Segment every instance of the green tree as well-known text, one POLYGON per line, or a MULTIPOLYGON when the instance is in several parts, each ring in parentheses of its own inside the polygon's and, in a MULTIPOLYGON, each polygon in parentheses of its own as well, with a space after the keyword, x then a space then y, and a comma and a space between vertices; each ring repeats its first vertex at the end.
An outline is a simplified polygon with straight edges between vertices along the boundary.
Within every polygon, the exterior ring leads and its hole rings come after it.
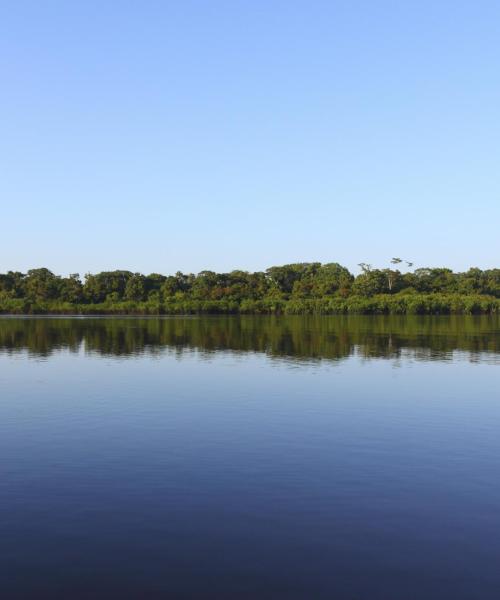
POLYGON ((146 294, 145 277, 139 273, 136 273, 128 279, 125 287, 124 296, 125 300, 140 301, 145 300, 146 294))
POLYGON ((38 268, 29 270, 25 282, 25 291, 28 298, 35 301, 43 301, 58 298, 60 278, 55 275, 47 268, 38 268))
POLYGON ((114 298, 122 299, 124 295, 127 282, 132 275, 131 271, 114 270, 116 271, 102 272, 95 275, 87 274, 85 278, 84 289, 84 293, 85 297, 89 302, 98 303, 104 302, 109 295, 114 294, 114 298))
POLYGON ((387 282, 385 272, 378 269, 372 269, 370 265, 365 265, 364 271, 359 275, 355 279, 352 286, 352 290, 353 294, 367 297, 382 293, 386 290, 387 282))
POLYGON ((271 267, 266 270, 266 273, 271 282, 275 285, 280 292, 286 295, 290 294, 293 290, 294 284, 301 279, 315 273, 320 267, 322 263, 293 263, 287 265, 271 267))
POLYGON ((65 302, 76 303, 82 302, 84 298, 83 291, 83 286, 78 273, 69 275, 67 278, 63 278, 60 280, 59 293, 59 298, 65 302))

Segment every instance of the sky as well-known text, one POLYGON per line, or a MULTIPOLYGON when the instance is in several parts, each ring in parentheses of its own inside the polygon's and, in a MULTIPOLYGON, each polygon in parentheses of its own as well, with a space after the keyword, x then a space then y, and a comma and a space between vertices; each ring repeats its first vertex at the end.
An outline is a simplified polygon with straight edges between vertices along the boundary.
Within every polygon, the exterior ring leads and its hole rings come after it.
POLYGON ((360 261, 383 269, 395 255, 413 262, 415 267, 446 266, 456 269, 500 267, 500 4, 497 0, 468 2, 459 0, 231 1, 47 1, 0 1, 0 272, 45 266, 61 275, 119 269, 144 272, 259 270, 290 262, 339 262, 357 273, 360 261))

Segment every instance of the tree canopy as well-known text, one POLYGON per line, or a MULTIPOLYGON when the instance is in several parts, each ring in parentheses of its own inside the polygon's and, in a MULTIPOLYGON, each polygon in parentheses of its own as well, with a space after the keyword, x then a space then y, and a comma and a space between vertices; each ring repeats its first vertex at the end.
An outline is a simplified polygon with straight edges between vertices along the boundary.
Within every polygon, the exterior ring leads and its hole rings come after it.
POLYGON ((269 307, 268 313, 287 302, 289 306, 300 307, 303 302, 348 300, 351 304, 380 296, 391 297, 407 296, 436 294, 500 298, 500 269, 483 270, 476 268, 457 273, 447 268, 418 268, 410 271, 413 263, 394 257, 390 262, 390 268, 373 268, 369 263, 360 263, 361 273, 355 276, 339 263, 295 263, 271 267, 263 272, 250 272, 239 270, 223 273, 205 270, 197 274, 176 273, 168 276, 156 273, 146 275, 125 270, 106 271, 94 274, 88 273, 82 278, 76 273, 64 277, 55 274, 47 268, 33 268, 24 273, 9 271, 0 275, 0 310, 8 313, 8 306, 20 306, 29 312, 35 306, 45 304, 51 312, 56 303, 83 306, 114 306, 123 303, 146 303, 167 310, 173 305, 188 306, 188 302, 199 303, 218 303, 222 306, 233 307, 228 312, 251 311, 251 307, 260 302, 269 307))

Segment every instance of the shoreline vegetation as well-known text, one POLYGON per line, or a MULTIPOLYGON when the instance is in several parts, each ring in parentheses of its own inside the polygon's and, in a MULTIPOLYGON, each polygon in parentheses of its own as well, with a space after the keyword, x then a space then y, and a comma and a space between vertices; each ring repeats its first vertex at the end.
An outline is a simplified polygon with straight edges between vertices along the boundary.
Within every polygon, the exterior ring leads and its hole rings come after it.
POLYGON ((25 273, 10 271, 0 275, 0 314, 127 315, 256 314, 500 314, 500 269, 482 270, 476 267, 457 274, 448 268, 419 268, 405 272, 396 268, 403 260, 392 258, 390 268, 378 269, 361 262, 361 273, 355 276, 338 263, 297 263, 272 267, 263 272, 234 271, 227 273, 203 271, 196 275, 178 272, 169 276, 154 273, 149 275, 120 270, 85 275, 83 281, 77 273, 63 278, 44 268, 32 269, 25 273))

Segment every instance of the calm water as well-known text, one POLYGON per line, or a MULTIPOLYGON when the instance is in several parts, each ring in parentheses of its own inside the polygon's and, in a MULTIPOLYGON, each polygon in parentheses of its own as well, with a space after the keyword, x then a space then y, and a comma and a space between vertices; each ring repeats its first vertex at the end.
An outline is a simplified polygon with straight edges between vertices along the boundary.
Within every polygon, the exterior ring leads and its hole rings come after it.
POLYGON ((487 317, 233 318, 98 319, 0 318, 0 587, 2 598, 145 598, 423 600, 500 599, 500 319, 487 317))

